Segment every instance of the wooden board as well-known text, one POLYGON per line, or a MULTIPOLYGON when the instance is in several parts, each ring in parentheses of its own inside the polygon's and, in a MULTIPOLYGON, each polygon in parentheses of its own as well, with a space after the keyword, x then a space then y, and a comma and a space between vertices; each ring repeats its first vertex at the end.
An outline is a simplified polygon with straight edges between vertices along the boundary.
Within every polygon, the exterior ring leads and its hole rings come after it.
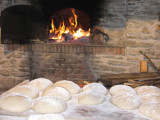
POLYGON ((154 85, 159 87, 160 85, 160 73, 156 72, 153 72, 149 73, 130 73, 114 74, 107 74, 101 75, 99 79, 97 80, 100 81, 103 83, 104 83, 105 86, 109 88, 114 85, 128 83, 130 84, 127 84, 133 87, 139 86, 142 85, 154 85), (132 83, 129 81, 133 81, 132 83))

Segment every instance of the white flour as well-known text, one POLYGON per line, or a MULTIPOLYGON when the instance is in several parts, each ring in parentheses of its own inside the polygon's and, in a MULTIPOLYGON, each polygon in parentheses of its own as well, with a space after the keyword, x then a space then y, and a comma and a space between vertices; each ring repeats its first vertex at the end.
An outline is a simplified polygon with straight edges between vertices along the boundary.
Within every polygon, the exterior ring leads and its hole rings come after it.
MULTIPOLYGON (((68 106, 67 110, 57 115, 61 115, 67 120, 153 120, 151 119, 146 117, 140 114, 137 109, 135 110, 123 110, 116 107, 112 104, 111 104, 109 100, 111 96, 109 95, 106 96, 106 100, 102 104, 96 105, 92 105, 88 106, 84 105, 80 105, 78 102, 78 96, 81 94, 74 94, 76 95, 72 95, 72 99, 67 102, 68 106)), ((19 113, 19 115, 24 116, 26 117, 9 116, 5 115, 0 115, 0 120, 27 120, 27 116, 37 114, 31 110, 24 113, 19 113)), ((0 112, 1 113, 6 114, 5 112, 1 111, 0 112)))

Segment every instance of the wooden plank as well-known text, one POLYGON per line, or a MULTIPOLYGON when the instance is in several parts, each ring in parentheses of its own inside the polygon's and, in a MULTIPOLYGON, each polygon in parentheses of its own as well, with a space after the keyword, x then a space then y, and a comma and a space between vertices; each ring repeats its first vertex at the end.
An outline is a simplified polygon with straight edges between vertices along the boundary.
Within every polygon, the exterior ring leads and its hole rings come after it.
POLYGON ((142 78, 153 77, 160 76, 160 73, 156 72, 149 72, 147 73, 129 73, 115 74, 105 74, 100 76, 100 79, 108 79, 115 78, 113 79, 118 78, 142 78))
MULTIPOLYGON (((105 86, 109 88, 110 87, 117 84, 125 84, 123 83, 130 85, 132 85, 132 87, 134 86, 146 84, 147 85, 153 85, 150 83, 153 83, 155 86, 155 81, 158 81, 156 82, 160 81, 160 74, 157 72, 153 72, 149 73, 130 73, 114 74, 107 74, 100 76, 101 77, 97 80, 100 81, 103 83, 104 83, 105 86), (146 82, 142 82, 143 81, 147 81, 148 79, 148 83, 146 82), (141 83, 136 83, 139 82, 140 82, 141 81, 141 83), (151 80, 152 82, 150 82, 151 80)), ((160 84, 158 82, 158 84, 156 86, 160 84)))

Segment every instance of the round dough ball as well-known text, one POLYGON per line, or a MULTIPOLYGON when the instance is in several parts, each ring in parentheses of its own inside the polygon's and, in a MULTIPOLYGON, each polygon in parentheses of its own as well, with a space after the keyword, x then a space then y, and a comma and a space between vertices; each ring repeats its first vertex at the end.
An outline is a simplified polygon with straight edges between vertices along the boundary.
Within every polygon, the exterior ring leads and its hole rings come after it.
POLYGON ((109 94, 108 93, 108 91, 102 84, 98 83, 90 83, 92 84, 85 85, 82 89, 83 93, 84 92, 88 90, 92 90, 90 91, 94 90, 98 92, 100 92, 104 94, 105 95, 109 94))
POLYGON ((139 98, 138 97, 138 96, 132 94, 126 93, 124 94, 116 95, 112 97, 111 96, 110 102, 119 108, 127 110, 130 110, 138 108, 141 104, 141 102, 139 98))
POLYGON ((32 107, 32 108, 35 112, 45 114, 49 114, 60 113, 66 110, 67 109, 67 105, 66 102, 60 99, 53 97, 43 97, 35 101, 32 107))
POLYGON ((47 114, 43 115, 33 115, 29 116, 27 120, 65 120, 63 116, 59 115, 51 114, 47 114))
POLYGON ((9 92, 20 93, 28 96, 32 98, 33 99, 38 97, 39 95, 39 91, 33 87, 28 85, 21 85, 23 86, 18 86, 10 90, 9 92))
POLYGON ((28 85, 29 85, 35 88, 40 91, 41 91, 50 86, 53 84, 49 79, 43 78, 39 78, 35 79, 29 82, 28 85))
POLYGON ((105 101, 105 95, 102 93, 100 93, 96 91, 92 90, 93 91, 89 90, 85 92, 84 92, 79 96, 78 100, 79 104, 88 105, 95 105, 100 104, 105 101))
POLYGON ((1 94, 0 101, 0 108, 6 111, 11 112, 15 112, 15 113, 27 111, 27 110, 31 109, 32 103, 32 99, 28 96, 18 93, 6 93, 2 95, 1 94))
POLYGON ((138 86, 140 87, 136 87, 135 90, 138 96, 149 95, 149 94, 156 95, 160 95, 160 89, 158 87, 154 86, 138 86))
POLYGON ((139 96, 140 100, 141 98, 142 103, 160 103, 160 95, 148 94, 147 95, 139 96))
POLYGON ((75 83, 71 81, 66 80, 62 80, 57 82, 53 85, 56 86, 62 87, 68 90, 71 94, 75 94, 80 92, 81 90, 81 88, 75 83))
POLYGON ((109 91, 112 96, 126 93, 136 94, 136 92, 132 87, 125 85, 115 85, 111 87, 109 91))
POLYGON ((44 90, 43 94, 41 95, 44 96, 51 96, 56 97, 65 101, 68 101, 69 100, 71 96, 69 92, 69 90, 68 92, 65 88, 52 86, 44 90))
POLYGON ((156 120, 160 120, 160 103, 145 103, 147 104, 142 104, 139 108, 139 112, 144 115, 148 117, 150 117, 156 120))

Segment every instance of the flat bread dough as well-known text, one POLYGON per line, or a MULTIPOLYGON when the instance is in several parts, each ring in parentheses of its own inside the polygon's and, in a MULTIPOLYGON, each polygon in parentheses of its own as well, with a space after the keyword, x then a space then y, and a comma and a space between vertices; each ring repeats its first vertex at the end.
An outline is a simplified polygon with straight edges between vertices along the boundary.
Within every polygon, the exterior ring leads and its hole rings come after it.
POLYGON ((60 87, 56 87, 52 85, 53 86, 51 86, 48 88, 44 90, 42 95, 43 97, 46 96, 51 96, 56 97, 65 101, 68 101, 71 97, 70 93, 69 92, 69 91, 64 88, 60 87))
POLYGON ((93 90, 103 93, 105 95, 109 94, 108 93, 108 91, 102 84, 98 83, 90 83, 92 84, 85 85, 82 89, 83 93, 84 92, 88 90, 93 90))
POLYGON ((28 96, 32 98, 33 99, 37 98, 39 95, 39 91, 35 88, 31 86, 27 85, 21 85, 23 86, 18 86, 10 90, 9 91, 9 92, 20 93, 28 96))
POLYGON ((152 118, 156 120, 160 120, 160 103, 145 103, 147 104, 143 104, 138 108, 140 109, 138 109, 140 113, 148 117, 152 118))
POLYGON ((60 99, 53 97, 43 97, 39 99, 34 102, 32 108, 35 112, 43 114, 51 114, 60 113, 66 110, 67 109, 67 105, 66 102, 60 99))
POLYGON ((132 87, 125 85, 115 85, 111 87, 109 91, 112 96, 126 93, 135 94, 136 94, 136 92, 132 87))
POLYGON ((138 96, 128 93, 124 93, 126 94, 119 94, 111 97, 110 102, 119 108, 127 110, 130 110, 138 108, 141 104, 141 102, 139 98, 138 97, 138 96))
POLYGON ((91 91, 92 90, 88 90, 84 92, 79 96, 78 100, 79 104, 88 105, 95 105, 100 104, 104 102, 106 98, 104 94, 93 90, 91 91))
POLYGON ((54 114, 47 114, 43 115, 30 115, 27 120, 65 120, 63 116, 54 114))
POLYGON ((53 84, 55 85, 53 86, 57 86, 62 87, 66 89, 71 93, 69 94, 76 94, 80 92, 81 92, 81 88, 75 83, 71 81, 66 80, 62 80, 60 81, 59 81, 53 84))
POLYGON ((49 79, 43 78, 38 78, 36 79, 35 79, 29 82, 28 85, 29 85, 35 88, 40 91, 42 91, 53 84, 49 79))
POLYGON ((3 110, 10 112, 18 113, 27 111, 27 110, 31 109, 32 103, 32 99, 28 96, 24 95, 20 93, 5 93, 1 95, 0 98, 0 108, 3 110))

